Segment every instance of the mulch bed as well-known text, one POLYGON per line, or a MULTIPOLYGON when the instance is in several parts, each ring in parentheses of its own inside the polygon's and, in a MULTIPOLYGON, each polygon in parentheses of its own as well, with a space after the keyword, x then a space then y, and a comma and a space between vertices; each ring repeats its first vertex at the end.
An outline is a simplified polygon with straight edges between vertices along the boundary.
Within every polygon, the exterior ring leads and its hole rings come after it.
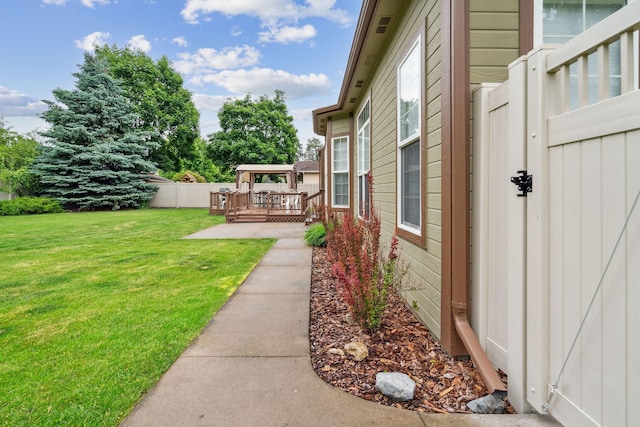
MULTIPOLYGON (((389 303, 380 329, 372 333, 366 333, 357 325, 349 321, 349 308, 338 295, 324 248, 314 248, 311 287, 310 340, 311 360, 314 370, 326 382, 345 391, 367 400, 390 406, 423 412, 446 413, 470 413, 466 406, 467 402, 489 394, 471 360, 460 360, 450 357, 407 307, 395 292, 390 293, 389 303), (375 390, 376 375, 380 372, 400 372, 406 374, 416 382, 415 399, 404 402, 395 402, 375 390), (344 349, 345 344, 354 341, 361 341, 368 347, 369 355, 365 360, 357 362, 348 355, 342 357, 335 349, 344 349)), ((509 404, 506 411, 514 412, 509 404)))

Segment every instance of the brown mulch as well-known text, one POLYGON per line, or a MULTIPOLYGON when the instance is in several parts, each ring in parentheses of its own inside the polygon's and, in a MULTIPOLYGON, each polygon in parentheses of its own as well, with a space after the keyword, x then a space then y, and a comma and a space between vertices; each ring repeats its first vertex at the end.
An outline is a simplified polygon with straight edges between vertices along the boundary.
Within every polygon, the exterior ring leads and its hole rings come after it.
MULTIPOLYGON (((489 394, 471 360, 460 360, 450 357, 407 307, 395 292, 390 293, 389 303, 379 330, 371 333, 366 333, 357 325, 349 321, 348 308, 337 292, 326 255, 326 249, 314 248, 311 287, 310 340, 311 360, 314 370, 326 382, 345 391, 367 400, 390 406, 423 412, 448 413, 470 413, 466 406, 467 402, 489 394), (416 382, 415 399, 405 402, 395 402, 375 390, 376 375, 380 372, 403 372, 416 382), (342 357, 336 349, 344 350, 345 344, 354 341, 361 341, 368 347, 369 355, 365 360, 358 362, 348 355, 342 357)), ((509 404, 506 411, 514 412, 509 404)))

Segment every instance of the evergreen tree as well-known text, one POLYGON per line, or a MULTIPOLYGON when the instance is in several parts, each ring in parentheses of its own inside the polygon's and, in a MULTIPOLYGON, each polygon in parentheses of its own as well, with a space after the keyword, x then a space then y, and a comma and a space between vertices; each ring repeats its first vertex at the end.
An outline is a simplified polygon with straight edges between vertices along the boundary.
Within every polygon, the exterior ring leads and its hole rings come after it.
POLYGON ((154 165, 148 160, 149 154, 157 145, 152 139, 151 134, 136 127, 138 117, 133 112, 133 107, 125 96, 119 82, 109 75, 108 62, 85 53, 84 64, 80 66, 80 72, 74 74, 77 80, 75 90, 55 89, 53 94, 56 101, 46 101, 48 108, 41 117, 52 125, 50 129, 42 133, 46 140, 42 154, 34 162, 34 171, 40 175, 42 190, 45 195, 56 199, 67 208, 80 210, 134 208, 142 207, 149 202, 157 188, 146 181, 146 175, 155 170, 154 165))

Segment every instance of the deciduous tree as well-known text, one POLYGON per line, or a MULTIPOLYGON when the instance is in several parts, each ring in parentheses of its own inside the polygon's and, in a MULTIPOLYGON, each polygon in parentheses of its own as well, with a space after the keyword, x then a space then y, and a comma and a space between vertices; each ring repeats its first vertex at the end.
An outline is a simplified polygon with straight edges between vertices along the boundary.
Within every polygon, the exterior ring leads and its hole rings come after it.
POLYGON ((29 172, 29 168, 40 151, 40 145, 34 137, 28 135, 24 136, 19 134, 11 130, 0 116, 0 190, 12 194, 16 194, 20 196, 28 195, 34 192, 37 188, 37 178, 33 174, 29 172))
POLYGON ((297 135, 297 131, 293 125, 293 118, 288 112, 283 91, 277 90, 273 99, 265 95, 254 101, 249 94, 242 99, 230 100, 223 105, 218 114, 221 130, 209 136, 209 154, 213 161, 227 171, 233 170, 238 164, 292 164, 295 160, 300 145, 297 135))
POLYGON ((143 130, 154 131, 159 147, 151 152, 151 160, 155 162, 162 171, 174 173, 190 167, 197 156, 196 140, 199 136, 199 113, 192 100, 192 94, 183 87, 183 79, 173 68, 168 59, 164 55, 156 63, 144 52, 127 48, 121 50, 115 46, 104 46, 96 48, 96 55, 107 59, 110 65, 109 70, 112 76, 120 79, 126 95, 131 101, 138 116, 143 130))

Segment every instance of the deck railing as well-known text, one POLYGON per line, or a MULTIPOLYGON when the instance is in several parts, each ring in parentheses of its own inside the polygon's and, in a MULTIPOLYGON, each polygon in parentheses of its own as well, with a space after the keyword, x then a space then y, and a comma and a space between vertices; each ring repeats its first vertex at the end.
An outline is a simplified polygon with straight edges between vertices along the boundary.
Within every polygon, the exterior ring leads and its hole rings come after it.
POLYGON ((236 215, 245 211, 248 213, 258 213, 270 216, 302 215, 307 211, 308 199, 306 192, 286 192, 261 191, 257 192, 210 192, 210 206, 209 210, 211 215, 236 215))
POLYGON ((320 220, 320 210, 322 209, 324 197, 324 191, 320 190, 304 199, 305 206, 304 210, 306 222, 316 222, 320 220))

